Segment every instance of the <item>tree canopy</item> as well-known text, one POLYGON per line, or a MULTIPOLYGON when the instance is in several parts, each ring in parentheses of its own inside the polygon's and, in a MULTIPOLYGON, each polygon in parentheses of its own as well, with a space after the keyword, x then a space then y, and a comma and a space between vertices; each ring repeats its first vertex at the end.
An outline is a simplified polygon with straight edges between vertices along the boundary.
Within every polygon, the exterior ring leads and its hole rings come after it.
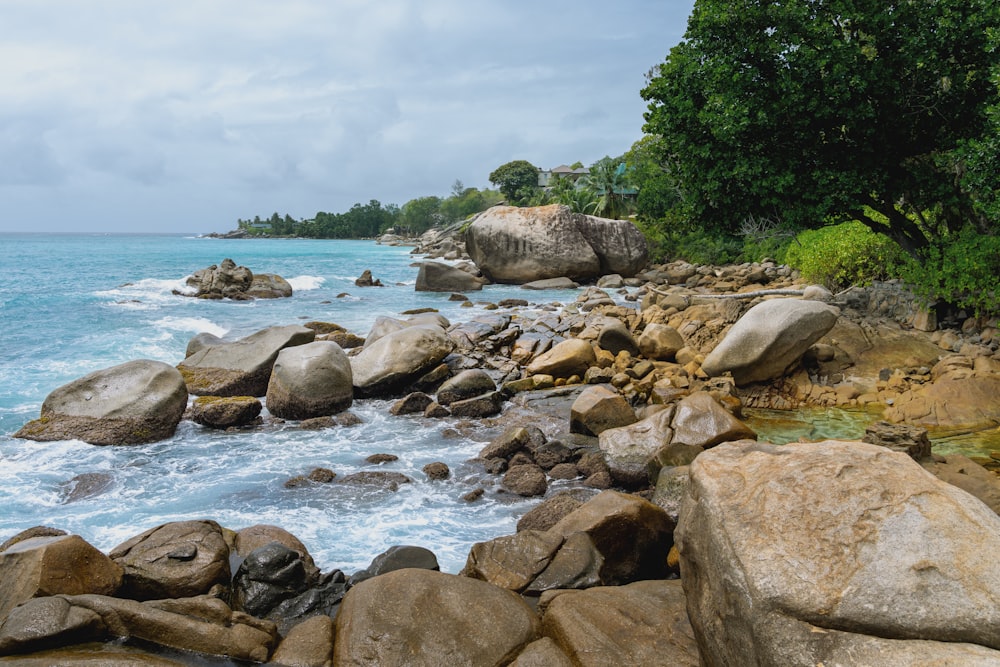
POLYGON ((961 175, 969 170, 981 175, 967 146, 988 133, 988 108, 996 104, 997 88, 990 78, 1000 55, 989 34, 1000 26, 1000 4, 991 0, 790 0, 778 3, 765 0, 697 0, 684 39, 652 73, 642 95, 649 103, 644 130, 654 137, 664 168, 674 179, 688 216, 700 223, 732 231, 747 218, 768 217, 796 227, 815 227, 832 221, 855 219, 890 237, 911 254, 920 255, 935 236, 955 232, 968 222, 988 227, 961 175))
POLYGON ((526 160, 514 160, 500 166, 490 173, 489 179, 512 204, 519 202, 527 190, 529 195, 537 188, 539 169, 526 160))

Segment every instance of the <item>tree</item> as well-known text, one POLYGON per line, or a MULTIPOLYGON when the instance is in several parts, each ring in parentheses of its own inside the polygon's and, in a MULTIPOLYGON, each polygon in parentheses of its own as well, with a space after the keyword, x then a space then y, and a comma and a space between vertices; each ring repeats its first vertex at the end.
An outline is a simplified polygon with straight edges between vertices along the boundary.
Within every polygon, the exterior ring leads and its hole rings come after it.
POLYGON ((626 166, 622 158, 613 158, 606 156, 593 164, 590 169, 590 175, 586 177, 586 186, 598 197, 593 210, 594 215, 617 219, 624 217, 628 214, 631 185, 629 181, 626 166))
POLYGON ((442 200, 435 196, 427 196, 408 201, 401 209, 399 220, 401 225, 409 234, 419 234, 441 223, 442 217, 440 211, 442 200))
POLYGON ((641 219, 650 221, 663 219, 671 211, 677 208, 682 200, 682 192, 667 160, 662 138, 658 136, 647 135, 633 144, 625 156, 625 162, 629 170, 630 179, 638 191, 635 203, 635 213, 641 219))
POLYGON ((993 0, 797 0, 778 3, 761 0, 697 0, 684 39, 652 73, 642 95, 649 103, 644 130, 662 141, 662 156, 681 186, 685 212, 700 223, 732 231, 748 216, 772 218, 803 228, 854 218, 891 238, 914 256, 921 256, 934 238, 956 232, 967 222, 974 208, 970 193, 956 175, 963 172, 961 145, 983 135, 987 127, 986 111, 998 94, 988 79, 1000 56, 1000 49, 990 48, 986 33, 1000 24, 1000 5, 993 0))
POLYGON ((501 191, 510 203, 515 204, 523 200, 525 194, 531 195, 538 186, 538 177, 539 169, 526 160, 515 160, 500 166, 489 175, 489 181, 501 191))

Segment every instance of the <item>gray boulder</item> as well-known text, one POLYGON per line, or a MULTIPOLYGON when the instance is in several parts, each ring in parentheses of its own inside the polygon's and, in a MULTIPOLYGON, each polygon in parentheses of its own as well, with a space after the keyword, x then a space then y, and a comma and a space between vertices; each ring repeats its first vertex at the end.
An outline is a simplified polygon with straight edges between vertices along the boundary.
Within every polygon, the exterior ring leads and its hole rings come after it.
POLYGON ((402 569, 371 578, 352 588, 345 597, 336 619, 333 665, 379 665, 438 666, 445 663, 455 665, 499 666, 509 664, 523 648, 538 638, 539 622, 534 612, 517 594, 471 578, 420 569, 402 569))
POLYGON ((246 294, 254 298, 262 298, 266 299, 291 297, 293 293, 293 289, 289 282, 279 275, 267 273, 254 274, 249 288, 247 289, 246 294))
POLYGON ((495 391, 497 386, 487 373, 481 369, 469 369, 459 373, 445 381, 437 391, 437 401, 444 406, 448 406, 457 401, 468 399, 495 391))
POLYGON ((559 277, 575 280, 595 278, 606 273, 618 273, 624 276, 632 276, 644 266, 648 258, 648 251, 644 237, 631 222, 604 219, 574 213, 566 206, 551 205, 539 207, 523 208, 508 206, 496 206, 479 215, 466 232, 466 248, 471 258, 485 275, 494 282, 518 284, 559 277))
POLYGON ((153 442, 172 437, 187 405, 188 394, 182 374, 167 364, 150 360, 136 360, 94 372, 54 390, 43 402, 39 419, 29 422, 16 433, 15 437, 41 441, 77 439, 96 445, 127 445, 153 442))
POLYGON ((252 271, 244 266, 237 266, 233 259, 225 258, 220 265, 213 265, 195 272, 186 279, 186 285, 193 291, 193 295, 202 298, 238 298, 250 288, 254 277, 252 271))
POLYGON ((737 321, 719 344, 708 356, 702 365, 702 370, 711 377, 731 372, 736 384, 740 386, 755 382, 761 382, 781 377, 796 365, 810 346, 833 328, 839 316, 839 309, 821 302, 798 299, 777 299, 760 303, 750 309, 737 321))
POLYGON ((672 421, 674 408, 668 407, 640 421, 631 424, 603 430, 599 434, 599 446, 604 455, 613 478, 624 484, 631 486, 642 486, 648 483, 647 463, 661 447, 670 443, 673 437, 672 421))
POLYGON ((421 263, 416 280, 415 291, 450 292, 461 292, 481 290, 483 285, 486 281, 463 270, 443 263, 427 261, 421 263))
POLYGON ((692 464, 676 533, 689 615, 705 664, 810 665, 822 664, 943 665, 1000 665, 1000 564, 982 556, 1000 550, 1000 518, 972 496, 929 475, 907 456, 867 443, 830 441, 776 446, 746 441, 723 444, 700 455, 692 464))
POLYGON ((303 345, 282 349, 276 358, 267 389, 267 408, 273 416, 288 419, 306 419, 335 414, 350 407, 353 401, 353 382, 351 364, 345 352, 337 344, 330 341, 315 341, 303 345))
POLYGON ((441 362, 454 348, 454 342, 441 327, 430 325, 406 326, 382 337, 350 359, 354 386, 360 396, 371 396, 398 391, 441 362))
POLYGON ((183 376, 189 392, 196 395, 232 396, 265 396, 274 362, 282 349, 312 342, 315 338, 315 330, 300 326, 289 325, 268 328, 236 341, 228 342, 201 336, 195 351, 177 366, 183 376))
POLYGON ((640 350, 632 333, 622 321, 613 317, 604 317, 599 324, 600 329, 597 339, 598 346, 616 355, 622 351, 626 351, 632 356, 636 356, 640 350))
POLYGON ((726 441, 749 439, 756 439, 756 433, 722 406, 709 392, 700 391, 685 397, 677 403, 672 424, 674 431, 672 442, 699 447, 710 447, 726 441))

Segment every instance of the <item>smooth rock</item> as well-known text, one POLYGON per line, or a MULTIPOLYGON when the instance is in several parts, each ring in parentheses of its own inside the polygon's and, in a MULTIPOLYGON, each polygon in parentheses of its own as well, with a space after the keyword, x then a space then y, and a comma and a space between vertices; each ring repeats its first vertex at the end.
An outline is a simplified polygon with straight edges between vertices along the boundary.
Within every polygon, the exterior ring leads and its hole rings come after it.
POLYGON ((441 327, 430 325, 418 325, 403 328, 378 338, 373 344, 364 348, 360 354, 350 358, 353 374, 353 381, 356 392, 361 396, 374 396, 398 391, 440 363, 454 348, 454 343, 441 327))
POLYGON ((625 426, 636 422, 635 412, 619 393, 603 385, 592 385, 583 390, 571 406, 570 417, 570 432, 588 435, 598 435, 606 430, 625 426))
POLYGON ((299 420, 332 415, 349 408, 353 401, 353 380, 351 363, 343 349, 335 343, 328 341, 315 341, 303 345, 282 349, 276 358, 267 388, 267 409, 273 416, 285 419, 299 420))

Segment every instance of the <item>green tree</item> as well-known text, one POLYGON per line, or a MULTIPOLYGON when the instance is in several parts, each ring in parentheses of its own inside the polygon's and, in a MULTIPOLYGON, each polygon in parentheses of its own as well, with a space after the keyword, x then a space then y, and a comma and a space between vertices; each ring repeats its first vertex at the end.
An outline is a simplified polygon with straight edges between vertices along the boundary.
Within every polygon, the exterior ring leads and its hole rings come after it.
POLYGON ((606 156, 593 164, 590 169, 590 175, 586 177, 586 187, 595 193, 597 199, 592 211, 594 215, 610 218, 619 219, 627 216, 630 206, 629 198, 631 191, 631 184, 629 180, 628 172, 623 158, 613 158, 606 156))
POLYGON ((624 157, 633 184, 638 191, 635 202, 635 213, 640 219, 651 221, 663 219, 683 202, 680 186, 672 172, 662 138, 658 136, 647 135, 633 144, 624 157))
POLYGON ((427 196, 408 201, 401 208, 399 222, 406 232, 412 234, 419 234, 441 223, 443 219, 440 213, 442 200, 435 196, 427 196))
POLYGON ((682 187, 684 211, 700 224, 731 230, 748 217, 769 217, 801 228, 854 219, 890 237, 914 257, 924 255, 933 239, 958 231, 968 221, 975 202, 956 174, 963 172, 961 145, 985 135, 988 108, 998 94, 988 78, 1000 57, 1000 50, 989 44, 987 32, 1000 24, 1000 4, 992 0, 790 0, 778 3, 765 0, 697 0, 684 38, 652 74, 642 94, 649 104, 644 130, 662 140, 662 158, 682 187))
POLYGON ((525 199, 530 197, 538 187, 538 177, 539 169, 526 160, 515 160, 500 166, 489 175, 489 181, 499 189, 511 204, 516 204, 525 199))
POLYGON ((503 198, 502 194, 494 190, 479 190, 473 187, 462 189, 461 193, 456 194, 453 185, 453 194, 441 203, 440 211, 444 224, 448 224, 466 219, 470 216, 480 212, 500 202, 503 198))

